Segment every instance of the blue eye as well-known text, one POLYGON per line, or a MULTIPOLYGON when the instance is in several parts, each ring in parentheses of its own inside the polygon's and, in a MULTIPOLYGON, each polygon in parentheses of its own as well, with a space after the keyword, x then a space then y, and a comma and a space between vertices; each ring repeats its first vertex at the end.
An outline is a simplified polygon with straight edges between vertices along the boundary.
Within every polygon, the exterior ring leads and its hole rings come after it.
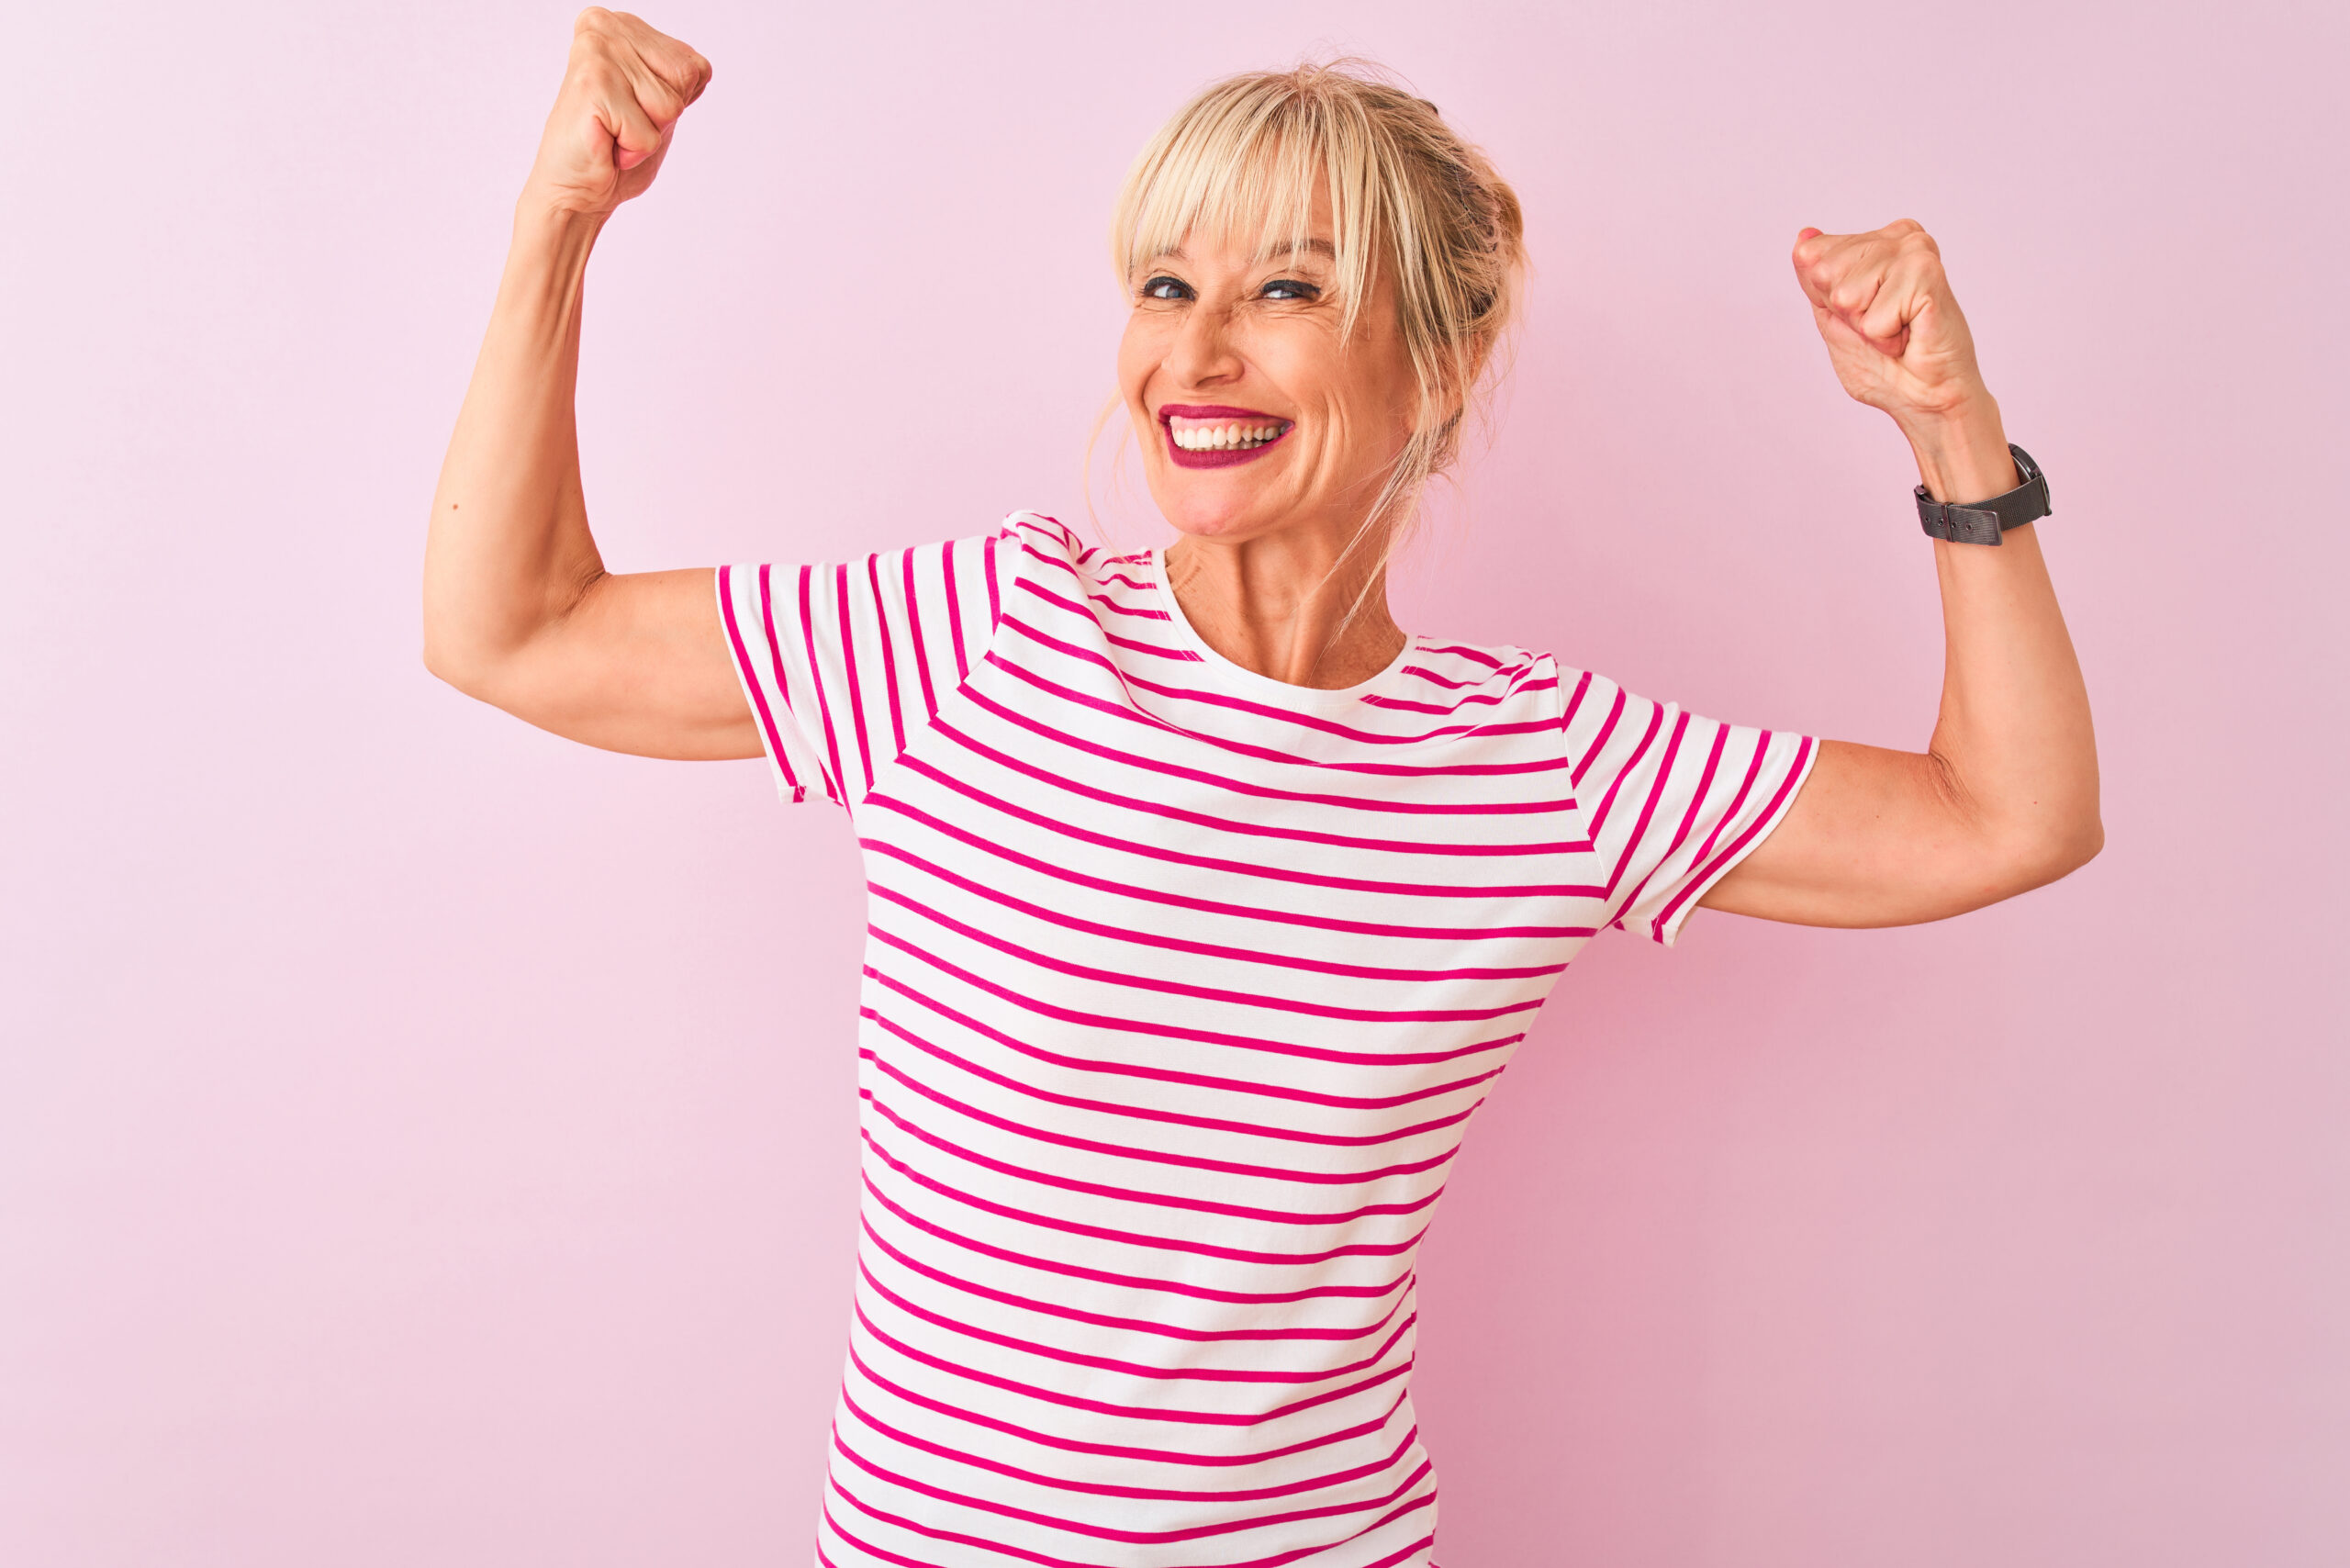
POLYGON ((1181 281, 1164 274, 1151 276, 1143 284, 1139 292, 1142 298, 1163 300, 1181 300, 1193 297, 1193 291, 1181 281))
POLYGON ((1322 291, 1315 286, 1296 279, 1283 278, 1271 281, 1264 286, 1264 294, 1269 298, 1291 300, 1310 300, 1318 298, 1322 291))

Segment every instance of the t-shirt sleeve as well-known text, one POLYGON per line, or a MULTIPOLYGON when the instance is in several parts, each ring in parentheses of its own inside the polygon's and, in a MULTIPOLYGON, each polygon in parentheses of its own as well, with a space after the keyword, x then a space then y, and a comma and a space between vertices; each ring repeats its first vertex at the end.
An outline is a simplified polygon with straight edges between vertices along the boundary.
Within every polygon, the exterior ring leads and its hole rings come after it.
POLYGON ((724 633, 781 797, 798 802, 813 791, 852 809, 868 794, 880 773, 931 721, 986 653, 1000 602, 996 536, 949 541, 827 565, 737 565, 718 569, 717 592, 724 633))
POLYGON ((1801 734, 1726 724, 1627 693, 1605 678, 1583 674, 1561 677, 1568 692, 1562 726, 1575 798, 1584 812, 1586 832, 1610 872, 1606 886, 1607 923, 1671 946, 1704 893, 1763 841, 1793 802, 1818 752, 1815 739, 1801 734))

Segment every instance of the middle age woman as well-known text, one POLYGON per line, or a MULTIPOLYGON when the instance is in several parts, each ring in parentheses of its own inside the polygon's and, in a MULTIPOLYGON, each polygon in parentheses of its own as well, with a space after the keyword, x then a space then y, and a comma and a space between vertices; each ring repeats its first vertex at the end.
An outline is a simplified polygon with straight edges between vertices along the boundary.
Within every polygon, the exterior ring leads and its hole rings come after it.
POLYGON ((1387 1568, 1430 1562, 1437 1491, 1406 1393, 1416 1326, 1412 1262, 1465 1126, 1573 953, 1610 924, 1671 942, 1695 906, 1820 925, 1880 925, 1944 918, 2062 876, 2098 850, 2097 773, 2086 696, 2031 526, 2046 491, 2011 451, 1933 243, 1917 225, 1797 239, 1795 270, 1846 389, 1890 415, 1917 456, 1948 640, 1943 695, 1930 750, 1918 754, 1721 724, 1643 699, 1549 655, 1404 633, 1387 610, 1384 566, 1427 477, 1449 463, 1511 316, 1522 259, 1516 196, 1430 106, 1365 71, 1316 66, 1216 83, 1180 111, 1136 162, 1113 226, 1129 317, 1116 375, 1171 544, 1113 556, 1032 513, 989 532, 836 564, 610 574, 588 532, 572 416, 584 272, 601 225, 652 180, 710 65, 636 18, 589 10, 521 201, 503 283, 434 503, 426 576, 426 661, 459 689, 587 744, 662 757, 767 757, 780 790, 845 805, 865 846, 871 910, 859 1039, 866 1190, 856 1296, 817 1558, 833 1568, 984 1564, 1387 1568))

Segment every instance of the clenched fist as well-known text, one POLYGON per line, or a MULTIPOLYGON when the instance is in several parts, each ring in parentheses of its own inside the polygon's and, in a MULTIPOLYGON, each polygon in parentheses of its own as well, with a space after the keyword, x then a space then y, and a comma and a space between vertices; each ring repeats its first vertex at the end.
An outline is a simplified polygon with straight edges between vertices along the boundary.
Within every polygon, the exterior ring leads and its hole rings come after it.
POLYGON ((1918 222, 1904 219, 1870 233, 1832 236, 1807 227, 1798 236, 1792 259, 1840 380, 1852 398, 1887 412, 1906 430, 1958 414, 1986 398, 1969 328, 1951 291, 1937 244, 1918 222))
POLYGON ((675 123, 705 89, 712 74, 709 62, 687 45, 658 32, 632 15, 591 6, 578 16, 564 82, 546 125, 523 201, 556 210, 599 218, 649 187, 659 168, 675 123))

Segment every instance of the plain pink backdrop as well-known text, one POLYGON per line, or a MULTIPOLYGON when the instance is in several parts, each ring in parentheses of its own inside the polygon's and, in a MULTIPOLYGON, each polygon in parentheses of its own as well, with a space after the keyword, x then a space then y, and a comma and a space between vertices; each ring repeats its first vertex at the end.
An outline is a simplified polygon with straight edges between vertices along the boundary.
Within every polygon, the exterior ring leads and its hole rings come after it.
MULTIPOLYGON (((2012 430, 2048 466, 2058 512, 2042 529, 2098 703, 2110 847, 2066 883, 1939 927, 1836 935, 1700 915, 1677 954, 1614 935, 1576 966, 1475 1135, 1427 1254, 1421 1403, 1443 1475, 1447 1568, 2202 1568, 2350 1562, 2350 1066, 2343 980, 2344 141, 2338 6, 1685 5, 767 6, 679 0, 653 15, 717 64, 655 191, 613 224, 593 270, 582 402, 588 496, 609 558, 622 568, 845 554, 985 529, 1014 507, 1083 517, 1080 459, 1122 316, 1102 244, 1108 202, 1134 149, 1203 79, 1334 45, 1385 59, 1492 151, 1524 196, 1539 271, 1498 434, 1401 586, 1416 630, 1541 646, 1709 714, 1894 745, 1923 743, 1940 673, 1931 574, 1896 432, 1838 393, 1785 258, 1796 231, 1919 218, 1939 235, 2012 430)), ((776 806, 759 764, 662 765, 571 746, 439 688, 419 666, 417 586, 426 501, 494 287, 509 211, 562 65, 567 6, 49 6, 14 15, 0 252, 0 1561, 17 1568, 467 1568, 806 1562, 853 1240, 852 1027, 860 892, 843 817, 776 806)), ((1145 510, 1095 486, 1118 538, 1156 538, 1145 510)))

